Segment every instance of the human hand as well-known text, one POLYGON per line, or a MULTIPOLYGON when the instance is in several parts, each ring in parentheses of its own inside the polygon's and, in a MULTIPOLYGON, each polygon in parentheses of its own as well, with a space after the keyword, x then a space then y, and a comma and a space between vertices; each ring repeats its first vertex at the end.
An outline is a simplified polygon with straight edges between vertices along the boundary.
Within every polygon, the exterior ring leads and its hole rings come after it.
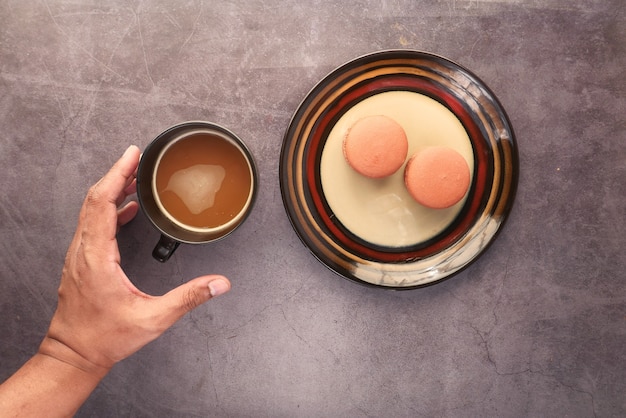
POLYGON ((120 256, 116 236, 119 227, 130 221, 137 214, 138 206, 136 202, 131 202, 118 209, 128 196, 136 191, 135 175, 140 155, 139 149, 133 146, 128 148, 124 154, 104 177, 90 189, 81 210, 77 230, 68 250, 59 289, 59 301, 48 331, 40 347, 39 352, 82 369, 103 375, 117 362, 129 356, 159 336, 185 314, 204 302, 229 290, 230 282, 225 277, 215 275, 198 277, 159 297, 147 295, 133 285, 120 266, 120 256))

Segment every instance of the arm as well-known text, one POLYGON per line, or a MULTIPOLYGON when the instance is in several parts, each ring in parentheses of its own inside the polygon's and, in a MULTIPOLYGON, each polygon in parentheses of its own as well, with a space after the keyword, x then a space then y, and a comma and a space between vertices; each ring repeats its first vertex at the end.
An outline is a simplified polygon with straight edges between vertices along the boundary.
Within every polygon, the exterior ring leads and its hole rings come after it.
POLYGON ((12 376, 0 386, 0 415, 8 417, 29 417, 48 416, 53 417, 72 416, 106 374, 108 370, 95 368, 87 369, 82 369, 51 356, 38 352, 29 360, 12 376))
POLYGON ((58 293, 58 305, 38 352, 13 375, 0 386, 0 416, 70 416, 74 414, 114 364, 129 356, 159 336, 185 314, 206 301, 230 290, 230 282, 225 277, 215 275, 198 277, 159 297, 147 295, 136 288, 121 269, 116 236, 118 228, 133 219, 138 210, 137 202, 131 202, 118 210, 119 205, 136 189, 135 173, 140 155, 138 147, 130 147, 105 176, 90 189, 81 210, 77 229, 67 254, 58 293))

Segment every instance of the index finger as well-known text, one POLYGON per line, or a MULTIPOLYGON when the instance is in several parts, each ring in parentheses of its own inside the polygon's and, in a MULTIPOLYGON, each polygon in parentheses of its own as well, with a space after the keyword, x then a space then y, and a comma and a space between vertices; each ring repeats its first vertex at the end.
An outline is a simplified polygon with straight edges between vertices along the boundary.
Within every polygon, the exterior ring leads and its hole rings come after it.
POLYGON ((129 184, 132 183, 139 161, 140 149, 132 144, 127 149, 122 156, 112 167, 109 171, 95 186, 97 190, 99 197, 109 202, 115 203, 120 195, 129 184))
POLYGON ((117 201, 124 192, 133 179, 139 162, 140 150, 135 146, 130 146, 102 179, 95 184, 89 191, 83 207, 83 221, 85 225, 82 233, 102 239, 114 239, 116 234, 117 224, 117 201))

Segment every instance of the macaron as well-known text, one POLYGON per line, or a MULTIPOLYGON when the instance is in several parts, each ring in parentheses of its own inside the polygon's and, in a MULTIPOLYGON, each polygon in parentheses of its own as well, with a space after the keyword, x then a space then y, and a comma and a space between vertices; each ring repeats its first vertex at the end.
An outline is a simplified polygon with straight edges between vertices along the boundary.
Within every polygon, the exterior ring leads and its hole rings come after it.
POLYGON ((408 152, 408 142, 406 134, 402 126, 393 119, 383 115, 366 116, 358 120, 349 128, 343 142, 343 153, 348 164, 357 172, 364 176, 371 178, 381 178, 391 175, 400 169, 405 162, 408 152))
POLYGON ((442 209, 450 207, 459 202, 467 193, 470 183, 470 172, 469 167, 464 157, 452 148, 440 146, 424 148, 412 156, 406 164, 404 180, 407 190, 414 199, 423 206, 434 209, 442 209))

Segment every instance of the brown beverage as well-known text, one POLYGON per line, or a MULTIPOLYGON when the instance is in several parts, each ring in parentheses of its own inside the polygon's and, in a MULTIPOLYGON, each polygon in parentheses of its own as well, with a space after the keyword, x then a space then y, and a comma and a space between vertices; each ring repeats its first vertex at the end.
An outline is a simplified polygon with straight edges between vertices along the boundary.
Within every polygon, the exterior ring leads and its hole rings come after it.
POLYGON ((232 142, 214 133, 196 132, 175 142, 164 151, 157 165, 154 185, 161 204, 167 213, 180 223, 193 228, 214 228, 222 226, 237 217, 245 207, 251 195, 252 176, 250 167, 242 151, 232 142))

